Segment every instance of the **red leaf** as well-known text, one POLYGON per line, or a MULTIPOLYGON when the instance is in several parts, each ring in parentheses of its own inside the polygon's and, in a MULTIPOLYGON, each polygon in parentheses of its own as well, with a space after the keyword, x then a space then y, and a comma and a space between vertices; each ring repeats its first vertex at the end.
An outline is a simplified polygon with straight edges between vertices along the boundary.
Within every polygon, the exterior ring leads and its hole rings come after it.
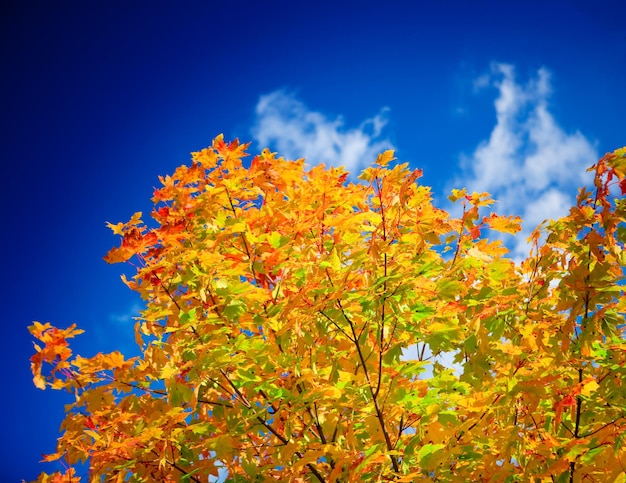
POLYGON ((575 406, 576 404, 576 399, 570 394, 571 395, 566 395, 563 399, 561 403, 564 406, 575 406))

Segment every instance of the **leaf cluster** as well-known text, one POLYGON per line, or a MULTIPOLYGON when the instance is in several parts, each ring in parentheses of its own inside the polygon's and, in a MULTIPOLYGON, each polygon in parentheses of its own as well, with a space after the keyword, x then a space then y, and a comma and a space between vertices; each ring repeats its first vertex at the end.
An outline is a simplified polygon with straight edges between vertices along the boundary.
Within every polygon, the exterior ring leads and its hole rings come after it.
POLYGON ((422 173, 401 163, 391 167, 393 152, 385 152, 351 184, 343 168, 305 167, 303 160, 287 161, 266 149, 244 165, 247 146, 217 137, 209 148, 193 154, 191 166, 181 166, 154 191, 153 228, 144 223, 140 212, 125 223, 108 224, 122 242, 104 257, 109 263, 128 262, 136 272, 124 282, 143 297, 145 307, 134 328, 142 356, 128 359, 118 352, 86 358, 72 354, 67 339, 82 332, 73 326, 64 330, 36 322, 29 330, 39 342, 31 362, 36 387, 73 391, 56 452, 45 460, 63 459, 69 467, 67 474, 41 475, 38 481, 79 481, 71 466, 88 460, 90 481, 205 481, 226 474, 227 481, 533 481, 625 481, 626 460, 622 443, 626 420, 624 317, 624 271, 626 150, 607 154, 592 169, 595 174, 594 191, 582 189, 569 215, 536 228, 529 240, 532 249, 527 259, 515 264, 500 240, 483 237, 483 233, 517 233, 521 220, 486 211, 493 202, 487 194, 454 190, 450 199, 463 207, 458 219, 433 205, 430 189, 417 183, 422 173), (438 362, 440 354, 452 354, 459 371, 438 362))

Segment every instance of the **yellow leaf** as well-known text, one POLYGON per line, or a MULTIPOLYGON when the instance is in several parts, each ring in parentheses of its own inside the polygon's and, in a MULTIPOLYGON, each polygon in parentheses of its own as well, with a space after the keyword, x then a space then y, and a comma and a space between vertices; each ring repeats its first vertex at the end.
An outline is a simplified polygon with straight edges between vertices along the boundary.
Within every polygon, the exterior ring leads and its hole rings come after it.
POLYGON ((523 352, 522 349, 510 343, 505 343, 507 344, 502 344, 501 349, 502 352, 509 355, 513 355, 513 356, 521 354, 523 352))
POLYGON ((51 454, 47 454, 43 456, 42 462, 50 462, 55 461, 63 457, 63 454, 61 453, 53 453, 51 454))
POLYGON ((171 365, 169 364, 165 366, 164 366, 161 372, 160 377, 163 379, 168 379, 172 377, 178 373, 178 369, 175 365, 171 365))
POLYGON ((341 264, 339 256, 338 256, 336 248, 333 248, 333 249, 329 257, 329 261, 333 270, 337 272, 341 270, 341 264))
POLYGON ((239 222, 232 225, 231 231, 235 233, 245 232, 246 230, 246 224, 242 222, 239 222))
POLYGON ((62 389, 67 386, 67 384, 65 380, 57 379, 52 382, 51 387, 53 389, 58 390, 62 389))
POLYGON ((101 436, 95 431, 91 430, 84 430, 85 433, 89 436, 93 438, 94 440, 99 441, 101 440, 101 436))
POLYGON ((127 224, 130 225, 137 225, 141 223, 142 213, 143 212, 135 212, 127 224))
POLYGON ((126 248, 118 247, 114 247, 103 257, 106 262, 111 264, 116 263, 124 262, 130 259, 134 254, 133 250, 126 248))
POLYGON ((503 233, 507 233, 514 234, 521 230, 521 218, 518 216, 515 217, 511 216, 506 217, 493 214, 489 217, 484 219, 489 225, 492 230, 498 231, 503 233))
POLYGON ((121 222, 114 224, 108 222, 106 223, 107 227, 111 229, 115 235, 123 235, 125 225, 121 222))
POLYGON ((335 399, 339 399, 342 395, 342 391, 338 388, 334 386, 330 386, 324 390, 324 395, 331 398, 335 399))
POLYGON ((451 195, 447 198, 452 202, 455 202, 460 199, 466 196, 467 194, 466 189, 452 189, 451 195))
POLYGON ((467 254, 471 257, 487 263, 488 263, 492 261, 492 257, 484 253, 476 247, 474 246, 468 250, 467 254))
POLYGON ((134 326, 135 336, 135 341, 139 348, 143 345, 143 339, 141 336, 141 325, 139 321, 137 321, 134 326))
POLYGON ((394 150, 387 150, 377 156, 376 163, 377 164, 382 167, 386 166, 389 162, 395 159, 394 154, 394 150))
POLYGON ((34 337, 41 338, 41 337, 44 332, 52 327, 50 323, 41 324, 40 322, 34 321, 32 326, 31 324, 28 328, 30 332, 34 337))
POLYGON ((590 380, 590 381, 584 384, 581 390, 581 395, 585 396, 589 396, 599 388, 599 384, 594 380, 590 380))
POLYGON ((33 376, 34 385, 38 388, 44 390, 46 387, 45 379, 41 374, 37 374, 33 376))

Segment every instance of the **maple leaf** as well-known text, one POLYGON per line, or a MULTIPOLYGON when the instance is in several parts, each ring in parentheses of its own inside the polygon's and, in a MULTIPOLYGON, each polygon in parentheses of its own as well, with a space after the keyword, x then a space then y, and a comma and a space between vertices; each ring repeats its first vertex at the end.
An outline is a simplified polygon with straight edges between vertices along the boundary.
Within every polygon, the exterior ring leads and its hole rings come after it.
POLYGON ((109 252, 102 258, 108 263, 119 263, 124 262, 130 259, 135 254, 133 250, 129 248, 125 247, 115 247, 109 250, 109 252))
POLYGON ((111 229, 115 235, 123 235, 125 227, 125 224, 121 222, 114 224, 108 222, 106 223, 107 227, 111 229))
POLYGON ((386 167, 389 163, 395 159, 394 154, 395 154, 393 150, 387 150, 380 154, 379 154, 376 160, 376 164, 382 167, 386 167))
POLYGON ((492 230, 498 231, 504 233, 508 233, 513 234, 518 233, 521 229, 521 219, 519 216, 515 217, 511 216, 505 217, 493 213, 487 218, 486 216, 483 220, 483 222, 487 223, 492 230))

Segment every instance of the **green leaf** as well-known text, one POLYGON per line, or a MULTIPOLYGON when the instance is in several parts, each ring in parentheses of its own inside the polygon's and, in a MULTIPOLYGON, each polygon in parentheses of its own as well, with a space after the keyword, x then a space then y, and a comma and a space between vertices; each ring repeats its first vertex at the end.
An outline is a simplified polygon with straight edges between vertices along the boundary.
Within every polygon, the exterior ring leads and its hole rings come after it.
POLYGON ((211 425, 208 423, 204 422, 201 422, 190 425, 189 427, 194 434, 205 434, 211 431, 211 425))
POLYGON ((614 441, 613 447, 614 449, 614 454, 617 455, 624 445, 624 441, 626 438, 626 432, 620 432, 616 437, 614 441))
POLYGON ((445 410, 438 413, 438 421, 445 426, 446 425, 458 425, 459 423, 457 413, 452 411, 445 411, 445 410))
POLYGON ((600 447, 593 448, 588 451, 581 457, 581 461, 585 464, 589 464, 593 463, 593 462, 599 454, 606 450, 606 446, 598 446, 600 447))
POLYGON ((389 365, 394 365, 399 362, 403 351, 403 344, 395 344, 388 349, 383 356, 383 360, 384 364, 389 365))
POLYGON ((438 296, 443 300, 453 300, 457 298, 463 286, 461 282, 455 280, 445 279, 437 284, 438 296))
POLYGON ((188 403, 191 399, 193 395, 193 392, 191 388, 184 384, 172 383, 169 389, 168 394, 169 392, 171 406, 175 407, 181 407, 184 403, 188 403))
POLYGON ((273 232, 269 235, 268 240, 271 246, 276 249, 281 247, 285 245, 290 241, 290 237, 282 235, 278 232, 273 232))
POLYGON ((180 478, 181 483, 185 483, 190 481, 194 474, 198 473, 203 468, 196 468, 190 472, 183 474, 180 478))
POLYGON ((186 312, 181 312, 181 314, 179 318, 181 325, 186 325, 190 323, 195 322, 196 318, 196 309, 195 307, 186 312))
POLYGON ((228 305, 224 307, 223 312, 224 316, 230 319, 235 320, 246 311, 246 306, 244 301, 240 299, 233 299, 228 305))
POLYGON ((445 445, 440 443, 436 444, 428 443, 423 446, 420 449, 417 456, 420 466, 427 467, 429 466, 429 463, 433 456, 435 454, 445 447, 445 445))

